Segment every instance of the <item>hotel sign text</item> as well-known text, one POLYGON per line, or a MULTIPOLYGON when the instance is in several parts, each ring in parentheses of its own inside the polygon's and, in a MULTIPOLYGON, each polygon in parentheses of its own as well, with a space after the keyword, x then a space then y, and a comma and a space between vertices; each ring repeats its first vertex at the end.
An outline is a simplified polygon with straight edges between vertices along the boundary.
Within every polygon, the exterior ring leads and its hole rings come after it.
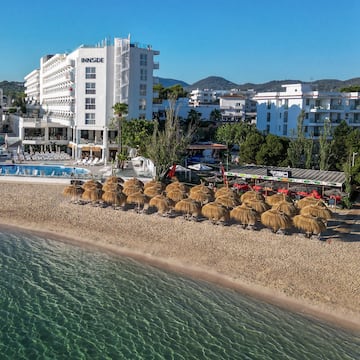
POLYGON ((89 58, 81 58, 81 62, 84 63, 102 63, 104 62, 104 58, 91 57, 89 58))

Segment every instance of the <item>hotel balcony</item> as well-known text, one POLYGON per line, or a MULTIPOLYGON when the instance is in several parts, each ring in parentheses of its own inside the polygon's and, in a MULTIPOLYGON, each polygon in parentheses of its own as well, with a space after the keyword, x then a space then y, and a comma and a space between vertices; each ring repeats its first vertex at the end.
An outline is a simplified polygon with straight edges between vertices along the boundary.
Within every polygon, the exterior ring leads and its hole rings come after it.
POLYGON ((153 64, 153 68, 154 70, 158 70, 160 67, 158 62, 154 62, 153 64))

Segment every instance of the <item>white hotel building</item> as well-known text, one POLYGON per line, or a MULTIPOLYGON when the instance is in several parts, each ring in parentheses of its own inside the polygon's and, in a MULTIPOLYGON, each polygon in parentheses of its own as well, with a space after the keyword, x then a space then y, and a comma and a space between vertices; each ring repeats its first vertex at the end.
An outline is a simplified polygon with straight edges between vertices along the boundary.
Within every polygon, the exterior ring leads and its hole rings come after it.
POLYGON ((305 115, 304 124, 303 122, 305 136, 317 138, 321 135, 325 122, 329 121, 332 127, 338 126, 341 121, 345 120, 350 127, 355 128, 360 128, 360 92, 347 93, 337 92, 327 92, 313 91, 309 85, 305 84, 290 84, 282 86, 286 91, 276 92, 265 92, 256 94, 253 99, 257 102, 257 128, 267 134, 269 133, 280 136, 291 137, 297 137, 297 119, 303 109, 305 115))
POLYGON ((117 147, 115 143, 117 132, 111 125, 114 115, 113 107, 115 103, 128 103, 128 119, 152 119, 153 87, 154 81, 153 70, 159 68, 159 64, 154 61, 154 56, 159 55, 159 51, 154 51, 150 45, 142 46, 136 43, 131 43, 129 38, 115 38, 112 44, 106 40, 95 46, 87 46, 83 45, 69 54, 59 54, 44 56, 40 61, 40 69, 33 71, 25 77, 25 88, 28 112, 26 116, 19 119, 19 135, 25 149, 30 146, 36 147, 43 146, 71 148, 72 158, 77 159, 90 152, 104 160, 114 155, 117 147))

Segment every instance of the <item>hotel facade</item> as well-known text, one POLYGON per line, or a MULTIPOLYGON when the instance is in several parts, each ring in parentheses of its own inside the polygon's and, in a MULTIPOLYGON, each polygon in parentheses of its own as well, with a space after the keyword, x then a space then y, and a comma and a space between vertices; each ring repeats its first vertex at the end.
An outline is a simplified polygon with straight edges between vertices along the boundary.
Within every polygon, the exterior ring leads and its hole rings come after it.
POLYGON ((27 115, 19 118, 19 136, 25 149, 30 147, 55 149, 60 147, 64 150, 71 151, 72 158, 78 159, 89 153, 100 158, 104 161, 114 157, 117 149, 116 139, 117 131, 113 124, 114 115, 113 106, 117 103, 126 103, 128 107, 128 119, 152 119, 153 88, 154 82, 153 71, 160 67, 153 59, 159 52, 152 49, 151 45, 140 45, 136 43, 132 43, 129 38, 115 38, 112 44, 107 39, 94 46, 88 46, 82 45, 74 51, 68 54, 59 54, 43 56, 40 60, 40 68, 33 71, 25 77, 25 88, 27 107, 27 115))
POLYGON ((351 128, 360 128, 360 92, 331 92, 313 91, 310 85, 306 84, 290 84, 282 86, 286 91, 257 93, 253 98, 257 103, 257 128, 266 134, 272 134, 292 138, 297 136, 297 125, 298 117, 303 110, 304 112, 304 120, 303 125, 305 137, 317 139, 322 133, 326 122, 332 127, 338 126, 343 119, 351 128))

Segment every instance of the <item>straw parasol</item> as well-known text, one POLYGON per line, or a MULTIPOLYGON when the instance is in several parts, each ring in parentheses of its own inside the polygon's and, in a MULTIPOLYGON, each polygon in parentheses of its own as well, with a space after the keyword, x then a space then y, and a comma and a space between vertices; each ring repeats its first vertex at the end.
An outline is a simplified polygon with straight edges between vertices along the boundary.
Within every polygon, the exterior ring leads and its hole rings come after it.
POLYGON ((88 188, 82 193, 81 198, 83 200, 95 203, 100 200, 102 199, 103 191, 95 186, 91 187, 93 188, 88 188))
POLYGON ((264 202, 264 197, 261 193, 254 191, 250 190, 252 191, 248 191, 242 194, 240 198, 241 202, 245 202, 247 200, 255 199, 259 200, 263 200, 264 202))
POLYGON ((196 201, 192 199, 188 198, 181 200, 175 204, 175 211, 179 212, 185 215, 185 218, 189 219, 190 215, 194 217, 200 216, 201 212, 201 208, 200 204, 196 201))
POLYGON ((182 190, 182 191, 187 193, 189 190, 188 186, 185 184, 178 181, 174 181, 166 186, 165 191, 168 192, 169 192, 173 190, 182 190))
POLYGON ((200 191, 206 193, 214 195, 214 191, 210 188, 207 186, 203 184, 198 184, 200 185, 196 185, 192 187, 191 187, 189 192, 190 194, 194 192, 200 191))
POLYGON ((137 178, 132 178, 128 179, 124 182, 123 187, 125 188, 129 186, 129 187, 133 186, 137 186, 143 188, 144 188, 144 183, 140 180, 137 178))
POLYGON ((143 192, 143 189, 141 185, 133 184, 128 184, 126 187, 125 184, 124 184, 122 192, 126 195, 128 196, 134 193, 141 192, 143 192))
POLYGON ((289 216, 282 212, 277 210, 271 209, 262 213, 260 217, 261 223, 265 226, 269 228, 271 228, 274 233, 278 232, 279 230, 283 230, 291 228, 292 224, 291 218, 289 216))
POLYGON ((189 196, 189 198, 194 200, 198 202, 202 205, 203 205, 214 200, 214 197, 212 193, 211 192, 207 192, 200 189, 196 190, 198 191, 190 191, 189 196))
POLYGON ((111 176, 106 179, 105 183, 118 183, 122 184, 124 183, 124 179, 120 177, 116 176, 111 176))
POLYGON ((237 194, 230 188, 226 187, 222 187, 222 188, 217 189, 215 193, 215 198, 226 195, 228 196, 232 196, 237 197, 237 194))
POLYGON ((126 202, 126 195, 119 191, 114 190, 112 191, 108 191, 104 192, 102 196, 102 200, 106 203, 114 205, 114 207, 118 206, 124 206, 126 202))
POLYGON ((304 207, 300 210, 300 214, 305 215, 309 215, 321 218, 322 219, 327 220, 331 219, 333 215, 331 210, 326 207, 324 207, 317 205, 309 205, 304 207))
POLYGON ((143 193, 139 191, 139 192, 132 193, 127 196, 126 201, 129 204, 133 204, 137 206, 136 210, 139 212, 144 208, 144 206, 148 201, 148 197, 143 193))
POLYGON ((286 201, 287 202, 292 203, 292 201, 290 197, 284 194, 278 193, 268 196, 265 197, 265 202, 271 206, 272 206, 278 203, 286 201))
POLYGON ((144 184, 144 189, 148 188, 149 187, 158 186, 164 189, 165 185, 162 182, 155 179, 153 179, 149 181, 144 184))
POLYGON ((242 202, 244 203, 255 210, 256 211, 260 214, 270 209, 270 206, 263 200, 258 199, 254 198, 253 199, 249 198, 250 199, 244 199, 246 200, 242 202))
POLYGON ((294 204, 290 202, 286 201, 280 201, 282 202, 275 203, 272 207, 273 210, 276 210, 284 212, 286 214, 291 217, 295 216, 298 212, 298 210, 294 204))
POLYGON ((257 212, 253 209, 245 204, 244 204, 237 206, 230 211, 230 218, 240 223, 244 228, 249 225, 255 225, 256 222, 259 216, 257 212))
POLYGON ((326 205, 323 201, 310 196, 308 196, 299 200, 296 204, 296 206, 300 209, 301 209, 306 206, 312 205, 316 205, 314 204, 324 207, 326 207, 326 205))
POLYGON ((326 230, 326 226, 325 222, 321 219, 320 218, 309 215, 304 215, 301 214, 294 216, 293 221, 295 227, 305 232, 306 236, 309 238, 314 234, 320 235, 321 233, 322 232, 326 230))
POLYGON ((102 187, 102 189, 104 192, 109 191, 122 191, 123 188, 121 184, 120 183, 110 182, 105 182, 102 187))
POLYGON ((99 189, 103 188, 102 187, 102 184, 100 182, 93 179, 89 179, 91 180, 87 180, 82 186, 84 190, 91 189, 94 187, 98 188, 99 189))
POLYGON ((149 197, 150 198, 151 198, 162 193, 163 189, 162 188, 155 185, 153 186, 144 188, 143 193, 149 197))
POLYGON ((171 190, 166 192, 166 195, 167 197, 175 202, 177 202, 184 199, 188 197, 187 193, 180 189, 173 189, 171 190))
POLYGON ((152 198, 151 198, 149 202, 149 206, 154 207, 157 209, 158 213, 162 214, 163 215, 167 213, 171 210, 172 206, 172 201, 169 199, 164 195, 157 195, 152 198))
POLYGON ((75 184, 71 184, 67 186, 66 186, 63 191, 63 195, 71 197, 71 201, 75 201, 78 200, 84 191, 84 190, 82 187, 82 186, 75 184))
POLYGON ((224 196, 220 196, 216 197, 215 202, 229 209, 231 209, 239 205, 239 201, 234 197, 232 196, 222 195, 224 196))
POLYGON ((224 221, 228 221, 230 218, 230 213, 228 209, 227 209, 223 206, 215 202, 210 202, 202 207, 201 211, 202 215, 212 221, 212 223, 216 224, 220 220, 224 221))

